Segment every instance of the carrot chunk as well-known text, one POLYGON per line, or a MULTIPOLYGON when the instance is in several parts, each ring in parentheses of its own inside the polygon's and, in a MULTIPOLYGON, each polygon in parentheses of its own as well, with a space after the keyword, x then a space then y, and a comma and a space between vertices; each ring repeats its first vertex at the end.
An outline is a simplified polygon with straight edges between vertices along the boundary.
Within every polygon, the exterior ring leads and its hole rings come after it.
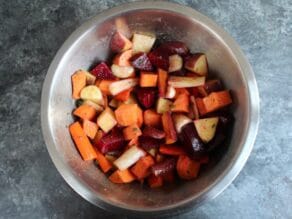
POLYGON ((202 98, 196 98, 195 101, 196 101, 196 105, 198 109, 200 115, 204 115, 208 113, 206 109, 202 98))
POLYGON ((84 104, 80 106, 73 111, 73 115, 74 115, 84 120, 92 120, 96 117, 97 113, 96 110, 92 107, 86 104, 84 104))
POLYGON ((80 93, 82 89, 86 86, 86 75, 84 71, 78 70, 80 71, 75 72, 71 77, 72 85, 72 95, 73 99, 79 99, 80 97, 80 93))
POLYGON ((196 100, 197 106, 201 115, 204 115, 208 113, 213 112, 228 105, 232 103, 232 101, 229 91, 220 91, 218 92, 213 92, 206 97, 202 98, 197 98, 196 100))
POLYGON ((117 122, 122 126, 127 126, 135 124, 137 124, 138 120, 138 110, 139 112, 138 105, 136 104, 122 104, 115 110, 115 114, 117 122))
POLYGON ((189 95, 188 95, 184 93, 180 94, 179 94, 173 104, 171 108, 171 111, 175 112, 179 112, 188 113, 189 111, 189 95))
POLYGON ((229 91, 221 91, 217 92, 213 92, 208 96, 204 98, 203 99, 203 100, 207 113, 215 111, 232 103, 232 100, 230 96, 229 91))
POLYGON ((141 72, 140 75, 140 86, 143 87, 155 87, 157 84, 158 75, 154 73, 148 72, 141 72))
POLYGON ((142 133, 140 129, 137 124, 133 124, 135 125, 131 125, 123 129, 124 138, 127 140, 131 140, 138 137, 138 136, 142 135, 142 133))
POLYGON ((200 167, 200 162, 195 161, 190 159, 188 156, 184 155, 180 155, 176 166, 177 172, 180 178, 188 180, 196 178, 198 174, 200 167))
POLYGON ((69 126, 69 130, 74 142, 84 161, 85 160, 92 160, 96 158, 97 156, 96 152, 95 151, 88 138, 84 132, 79 122, 75 122, 69 126))
POLYGON ((113 166, 111 162, 96 148, 95 147, 96 155, 97 155, 96 159, 98 163, 98 164, 103 172, 105 173, 109 171, 113 166))
POLYGON ((161 97, 165 97, 167 88, 167 81, 168 73, 165 71, 161 69, 158 69, 158 82, 159 96, 161 97))
POLYGON ((137 113, 137 118, 138 116, 137 121, 137 123, 140 128, 143 124, 144 120, 143 116, 143 112, 141 108, 138 106, 137 113))
POLYGON ((131 89, 128 89, 119 93, 118 94, 114 96, 114 99, 121 101, 127 101, 129 99, 131 92, 133 89, 134 88, 129 88, 131 89))
POLYGON ((109 179, 111 182, 120 184, 123 183, 129 183, 135 180, 135 178, 133 174, 127 169, 123 170, 116 170, 109 178, 109 179))
POLYGON ((149 126, 158 127, 161 125, 161 115, 155 112, 154 110, 149 109, 144 111, 144 121, 145 125, 149 126))
POLYGON ((131 171, 139 180, 147 177, 150 173, 149 168, 154 164, 154 160, 153 160, 152 156, 148 155, 149 156, 142 157, 131 169, 131 171))
POLYGON ((177 135, 172 118, 170 112, 164 112, 162 116, 162 122, 163 128, 165 132, 166 136, 165 138, 166 140, 166 144, 171 144, 177 141, 177 135))

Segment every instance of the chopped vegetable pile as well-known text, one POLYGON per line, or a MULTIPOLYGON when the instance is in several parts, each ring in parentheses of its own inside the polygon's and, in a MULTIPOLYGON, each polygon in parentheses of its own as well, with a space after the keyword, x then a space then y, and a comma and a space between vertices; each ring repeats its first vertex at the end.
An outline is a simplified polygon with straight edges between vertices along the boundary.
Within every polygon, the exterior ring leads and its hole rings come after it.
POLYGON ((110 46, 115 58, 109 62, 99 62, 91 71, 79 70, 72 75, 72 96, 76 103, 77 108, 73 111, 76 121, 68 127, 72 138, 83 160, 95 160, 101 170, 109 176, 109 180, 114 183, 129 183, 134 181, 147 182, 151 188, 159 187, 167 183, 173 183, 176 179, 189 180, 194 179, 198 176, 201 166, 207 164, 211 158, 210 154, 223 143, 227 135, 226 128, 231 122, 231 117, 228 108, 232 101, 229 91, 224 89, 219 79, 207 80, 208 71, 207 56, 201 53, 192 54, 185 43, 176 41, 167 42, 157 45, 155 35, 134 33, 131 41, 125 35, 118 31, 113 35, 110 46))

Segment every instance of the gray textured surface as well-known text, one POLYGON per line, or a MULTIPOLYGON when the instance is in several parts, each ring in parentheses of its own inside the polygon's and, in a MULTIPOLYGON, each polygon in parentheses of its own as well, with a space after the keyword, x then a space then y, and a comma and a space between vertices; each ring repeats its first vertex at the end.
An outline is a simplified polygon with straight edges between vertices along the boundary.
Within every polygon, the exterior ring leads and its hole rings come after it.
MULTIPOLYGON (((63 1, 59 0, 45 1, 8 1, 0 0, 0 128, 0 218, 120 218, 91 205, 70 189, 58 173, 50 159, 42 138, 40 128, 40 96, 42 83, 51 60, 58 49, 71 32, 89 17, 101 11, 125 1, 107 1, 79 0, 63 1)), ((292 138, 292 100, 291 96, 292 90, 291 72, 292 60, 292 2, 288 0, 236 1, 227 0, 221 1, 195 1, 181 0, 177 2, 193 7, 211 18, 224 28, 236 39, 251 62, 257 78, 261 100, 261 120, 259 132, 254 149, 244 169, 236 179, 220 196, 195 210, 175 218, 292 218, 292 150, 291 146, 292 138)))

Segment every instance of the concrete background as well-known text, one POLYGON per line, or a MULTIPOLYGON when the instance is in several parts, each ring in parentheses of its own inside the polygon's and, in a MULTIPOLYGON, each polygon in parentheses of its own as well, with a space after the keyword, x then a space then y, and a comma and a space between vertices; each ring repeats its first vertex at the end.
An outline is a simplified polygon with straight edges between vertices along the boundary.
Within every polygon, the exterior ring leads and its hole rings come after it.
MULTIPOLYGON (((10 1, 0 0, 0 218, 124 218, 104 211, 90 204, 69 188, 52 163, 47 152, 40 130, 40 97, 42 84, 48 67, 56 52, 71 32, 87 19, 99 12, 124 2, 124 0, 114 1, 72 0, 68 1, 54 0, 49 1, 43 0, 10 1)), ((232 0, 213 0, 201 1, 177 0, 176 2, 192 7, 211 18, 231 34, 242 48, 253 67, 259 86, 261 101, 261 118, 259 131, 254 149, 244 169, 232 184, 220 196, 195 210, 172 218, 292 218, 292 128, 292 80, 292 4, 292 0, 256 0, 252 1, 232 0)))

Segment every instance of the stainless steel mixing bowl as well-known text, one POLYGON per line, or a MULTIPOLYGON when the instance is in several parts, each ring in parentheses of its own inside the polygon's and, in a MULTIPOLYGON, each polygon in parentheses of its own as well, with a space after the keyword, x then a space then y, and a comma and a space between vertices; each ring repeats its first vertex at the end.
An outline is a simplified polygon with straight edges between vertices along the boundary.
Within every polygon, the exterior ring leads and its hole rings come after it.
POLYGON ((229 185, 242 169, 253 147, 257 131, 259 119, 259 101, 257 85, 252 69, 239 47, 231 37, 211 20, 191 8, 167 2, 148 1, 125 4, 103 12, 92 18, 76 30, 66 41, 56 55, 50 66, 43 86, 41 108, 42 131, 50 155, 55 165, 68 184, 85 199, 97 206, 118 213, 124 213, 138 215, 169 214, 182 211, 192 206, 197 206, 203 202, 215 197, 229 185), (236 119, 229 147, 216 165, 211 166, 201 173, 199 179, 159 189, 148 189, 138 184, 124 185, 117 185, 110 183, 103 173, 91 162, 83 162, 72 141, 68 131, 68 126, 73 120, 71 112, 75 104, 71 98, 71 86, 70 75, 79 68, 88 69, 95 61, 107 59, 109 52, 108 48, 110 38, 115 29, 114 20, 119 17, 125 18, 128 22, 131 30, 139 31, 154 32, 158 39, 185 41, 192 51, 200 51, 207 54, 210 70, 222 80, 227 88, 231 89, 234 100, 233 112, 236 119))

